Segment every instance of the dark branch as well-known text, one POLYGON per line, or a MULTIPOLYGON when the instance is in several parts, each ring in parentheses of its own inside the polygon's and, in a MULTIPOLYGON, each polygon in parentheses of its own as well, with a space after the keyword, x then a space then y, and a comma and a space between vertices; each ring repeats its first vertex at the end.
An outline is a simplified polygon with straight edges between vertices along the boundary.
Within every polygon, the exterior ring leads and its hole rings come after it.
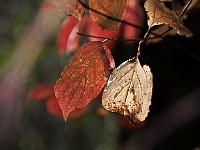
POLYGON ((79 3, 83 5, 83 6, 89 10, 90 10, 99 14, 106 17, 107 18, 111 20, 115 20, 114 21, 123 23, 131 26, 139 29, 143 31, 145 30, 139 26, 136 25, 131 23, 124 20, 121 20, 108 15, 100 12, 99 11, 92 8, 91 8, 84 3, 80 0, 78 0, 79 3))

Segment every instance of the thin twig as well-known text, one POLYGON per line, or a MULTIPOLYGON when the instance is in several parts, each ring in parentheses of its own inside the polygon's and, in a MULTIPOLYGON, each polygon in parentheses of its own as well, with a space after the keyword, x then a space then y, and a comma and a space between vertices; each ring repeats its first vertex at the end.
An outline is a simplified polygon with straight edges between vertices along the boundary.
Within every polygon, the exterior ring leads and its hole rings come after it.
POLYGON ((99 10, 96 10, 92 8, 91 8, 84 3, 80 0, 78 0, 79 3, 83 5, 83 6, 89 10, 90 10, 103 16, 104 16, 109 19, 113 20, 117 22, 120 22, 131 26, 139 29, 143 31, 145 30, 139 26, 136 25, 131 23, 124 20, 121 20, 108 15, 98 11, 99 10))
POLYGON ((137 41, 146 40, 148 39, 141 38, 127 39, 115 38, 111 38, 99 36, 97 36, 86 34, 81 33, 77 32, 78 35, 90 37, 96 38, 109 40, 118 41, 137 41))
MULTIPOLYGON (((141 40, 138 45, 138 48, 137 57, 139 57, 140 53, 141 44, 145 41, 147 40, 142 40, 141 40)), ((148 35, 150 30, 148 30, 144 36, 144 39, 148 39, 147 38, 148 35)))
POLYGON ((181 18, 188 8, 192 2, 192 0, 189 0, 189 1, 183 9, 180 15, 179 14, 179 18, 181 18))
MULTIPOLYGON (((153 32, 150 32, 150 29, 147 31, 144 37, 144 38, 125 39, 113 38, 104 37, 91 35, 79 33, 78 32, 76 33, 82 36, 85 36, 90 37, 104 39, 108 40, 121 41, 140 41, 139 43, 137 56, 141 55, 140 54, 140 47, 142 42, 152 39, 162 38, 162 36, 173 29, 174 28, 169 26, 167 30, 166 30, 162 33, 158 35, 155 35, 155 33, 152 33, 156 36, 147 38, 147 35, 153 32)), ((78 0, 79 3, 83 5, 83 6, 89 10, 93 11, 106 17, 109 19, 119 22, 124 23, 139 29, 144 30, 144 29, 138 26, 124 20, 121 20, 108 15, 100 12, 92 8, 91 8, 84 3, 80 0, 78 0)), ((189 1, 185 7, 183 9, 180 15, 179 16, 180 19, 186 11, 190 5, 192 1, 193 0, 189 0, 189 1)))

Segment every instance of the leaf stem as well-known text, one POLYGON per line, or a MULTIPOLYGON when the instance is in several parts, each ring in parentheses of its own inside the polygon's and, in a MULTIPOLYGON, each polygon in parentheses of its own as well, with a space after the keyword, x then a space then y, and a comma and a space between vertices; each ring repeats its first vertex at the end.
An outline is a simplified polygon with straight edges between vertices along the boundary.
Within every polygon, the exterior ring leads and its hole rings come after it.
MULTIPOLYGON (((174 28, 169 26, 167 30, 166 30, 162 33, 158 35, 155 35, 155 36, 151 38, 147 38, 148 35, 150 31, 150 28, 149 28, 144 36, 144 39, 146 40, 142 40, 139 42, 137 56, 138 58, 140 54, 140 52, 142 42, 146 41, 147 40, 159 38, 163 36, 165 34, 173 29, 174 28)), ((180 19, 186 11, 190 5, 192 1, 193 0, 189 0, 189 1, 183 9, 180 15, 179 16, 180 19)))
MULTIPOLYGON (((186 11, 190 5, 192 1, 193 0, 189 0, 185 7, 183 9, 180 15, 179 16, 180 19, 186 11)), ((169 26, 167 30, 160 34, 155 36, 156 37, 151 38, 154 39, 155 39, 162 36, 173 29, 174 28, 169 26)))
POLYGON ((116 38, 111 38, 99 36, 97 36, 86 34, 81 33, 77 32, 78 35, 90 37, 102 39, 107 40, 120 41, 136 41, 147 40, 143 38, 126 39, 116 38))
POLYGON ((144 40, 140 40, 139 42, 138 49, 137 56, 138 58, 140 54, 141 44, 145 41, 150 39, 152 38, 147 38, 147 37, 149 33, 150 29, 148 29, 144 36, 144 40))
POLYGON ((192 2, 192 0, 189 0, 185 7, 183 9, 180 15, 179 14, 179 18, 181 18, 188 8, 192 2))

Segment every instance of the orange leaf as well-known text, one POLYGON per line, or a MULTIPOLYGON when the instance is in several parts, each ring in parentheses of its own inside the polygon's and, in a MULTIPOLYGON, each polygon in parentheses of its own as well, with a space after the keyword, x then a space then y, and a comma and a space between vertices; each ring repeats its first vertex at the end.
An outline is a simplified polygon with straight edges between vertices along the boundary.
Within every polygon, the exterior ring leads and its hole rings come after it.
MULTIPOLYGON (((78 19, 79 20, 81 20, 84 15, 85 11, 85 7, 79 2, 77 1, 79 0, 52 0, 52 2, 56 7, 59 12, 63 12, 67 14, 68 15, 72 15, 78 19)), ((85 0, 81 0, 81 2, 85 3, 85 0)))
POLYGON ((168 24, 175 28, 176 29, 178 34, 181 35, 185 35, 187 37, 191 37, 193 35, 190 30, 187 29, 181 22, 180 18, 172 11, 169 8, 165 7, 165 5, 157 0, 147 0, 144 5, 145 8, 147 12, 148 18, 149 16, 148 23, 149 28, 150 28, 156 25, 164 24, 168 24))
POLYGON ((41 84, 36 86, 28 93, 28 97, 29 99, 38 100, 44 100, 46 98, 51 97, 49 96, 54 95, 53 86, 51 85, 41 84))
POLYGON ((71 63, 67 66, 65 68, 61 75, 61 77, 57 82, 54 88, 56 98, 58 99, 58 102, 62 110, 64 118, 66 122, 68 116, 70 112, 74 111, 77 108, 81 108, 85 106, 93 99, 98 96, 105 84, 107 80, 105 77, 104 65, 100 57, 100 53, 99 51, 102 47, 103 46, 102 42, 91 42, 84 44, 81 48, 77 50, 73 58, 71 63))
POLYGON ((112 18, 119 19, 117 20, 122 20, 125 12, 126 11, 127 1, 128 0, 90 0, 89 3, 89 7, 93 10, 90 10, 90 15, 96 24, 102 28, 103 29, 114 31, 116 31, 118 30, 119 22, 115 20, 111 19, 112 18), (95 10, 97 11, 94 11, 95 10))

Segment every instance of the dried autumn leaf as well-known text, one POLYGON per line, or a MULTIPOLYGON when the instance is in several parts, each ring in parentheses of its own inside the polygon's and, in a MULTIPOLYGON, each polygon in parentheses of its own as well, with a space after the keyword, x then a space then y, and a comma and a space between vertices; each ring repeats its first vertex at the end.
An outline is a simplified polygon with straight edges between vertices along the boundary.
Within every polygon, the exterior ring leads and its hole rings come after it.
POLYGON ((70 112, 74 111, 77 108, 81 108, 85 106, 93 99, 98 96, 102 89, 106 83, 107 80, 105 76, 104 65, 101 59, 100 52, 99 50, 104 47, 102 42, 90 42, 85 44, 81 47, 81 48, 77 50, 73 58, 71 63, 67 66, 65 68, 61 75, 61 77, 57 82, 54 88, 55 94, 55 95, 62 110, 64 118, 66 121, 70 112))
POLYGON ((107 30, 116 31, 118 30, 119 22, 110 18, 116 18, 114 19, 122 20, 126 10, 127 4, 127 0, 90 0, 89 3, 90 11, 90 15, 96 24, 102 28, 104 31, 104 29, 107 30), (95 10, 97 11, 94 11, 95 10))
POLYGON ((165 5, 157 0, 146 0, 144 6, 147 12, 148 17, 148 24, 149 28, 154 27, 152 26, 163 24, 168 24, 176 29, 178 34, 181 35, 185 35, 187 37, 191 37, 193 35, 190 30, 189 30, 182 24, 180 18, 174 13, 176 12, 171 11, 169 8, 165 7, 165 5))
MULTIPOLYGON (((85 7, 77 0, 52 0, 52 2, 56 7, 59 12, 63 12, 67 14, 68 15, 72 15, 78 19, 79 20, 81 20, 84 15, 85 11, 85 7)), ((79 0, 83 3, 85 3, 85 0, 79 0)))
POLYGON ((110 77, 109 78, 107 85, 104 90, 102 98, 102 104, 104 108, 112 112, 117 112, 123 115, 131 121, 131 122, 136 123, 143 122, 147 116, 149 111, 149 107, 151 103, 152 91, 152 74, 149 67, 147 65, 141 66, 139 61, 138 58, 134 58, 136 59, 129 60, 120 65, 118 68, 114 69, 110 77))

